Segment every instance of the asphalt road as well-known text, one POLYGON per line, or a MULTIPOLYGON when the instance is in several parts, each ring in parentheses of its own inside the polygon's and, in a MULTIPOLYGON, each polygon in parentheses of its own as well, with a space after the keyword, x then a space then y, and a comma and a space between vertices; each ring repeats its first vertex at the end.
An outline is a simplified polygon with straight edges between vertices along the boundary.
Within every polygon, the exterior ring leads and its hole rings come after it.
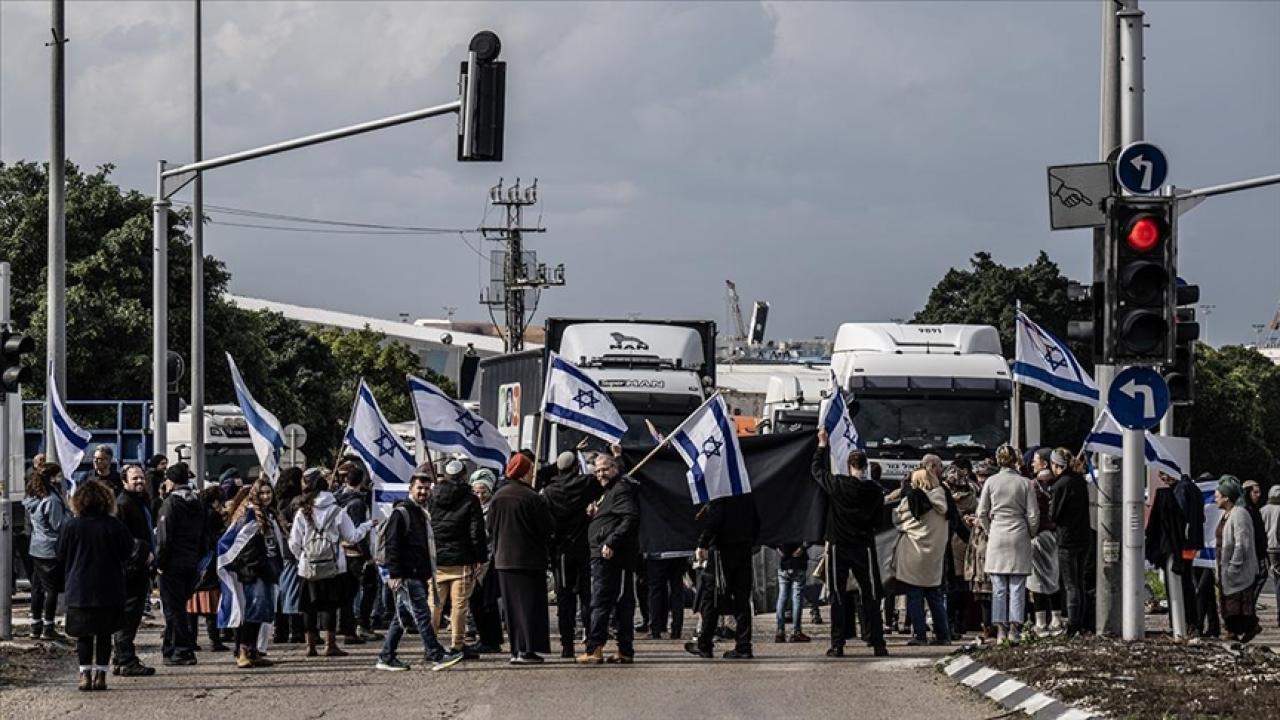
MULTIPOLYGON (((771 616, 759 616, 756 625, 755 661, 703 660, 686 654, 675 640, 639 640, 636 665, 579 667, 557 657, 542 666, 511 667, 503 654, 461 664, 445 672, 433 672, 417 661, 418 637, 406 636, 401 657, 415 666, 410 672, 392 673, 374 671, 377 644, 347 648, 353 653, 347 658, 303 658, 298 646, 279 646, 270 652, 276 668, 238 671, 228 654, 202 653, 197 667, 161 668, 153 678, 109 677, 107 693, 80 693, 75 689, 73 658, 38 684, 0 691, 0 718, 107 718, 189 720, 199 718, 273 720, 300 718, 432 718, 487 719, 589 718, 603 720, 642 717, 711 719, 716 718, 946 718, 950 720, 998 716, 999 709, 940 676, 931 665, 948 648, 906 648, 904 635, 891 637, 890 658, 874 659, 860 643, 843 659, 823 658, 828 625, 806 627, 815 635, 813 644, 773 644, 771 616)), ((140 636, 145 662, 158 664, 159 627, 150 624, 140 636)))

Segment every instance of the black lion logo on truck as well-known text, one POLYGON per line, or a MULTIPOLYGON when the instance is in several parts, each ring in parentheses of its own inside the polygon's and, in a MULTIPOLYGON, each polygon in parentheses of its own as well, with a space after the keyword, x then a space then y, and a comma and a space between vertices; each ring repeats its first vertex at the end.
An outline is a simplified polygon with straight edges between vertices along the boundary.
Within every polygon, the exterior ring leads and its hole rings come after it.
POLYGON ((649 345, 643 341, 641 339, 618 332, 609 333, 614 340, 614 344, 610 346, 610 349, 619 350, 650 350, 649 345))

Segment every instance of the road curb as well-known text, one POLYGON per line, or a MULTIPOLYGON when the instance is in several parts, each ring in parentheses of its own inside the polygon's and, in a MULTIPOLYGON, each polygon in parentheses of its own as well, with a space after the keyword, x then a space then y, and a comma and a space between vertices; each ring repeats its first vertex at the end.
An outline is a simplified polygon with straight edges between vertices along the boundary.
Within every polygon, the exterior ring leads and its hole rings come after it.
POLYGON ((1009 711, 1022 713, 1037 720, 1088 720, 1106 718, 1103 714, 1069 705, 1003 673, 978 662, 968 655, 958 655, 945 658, 937 663, 939 667, 950 678, 995 702, 1009 711))

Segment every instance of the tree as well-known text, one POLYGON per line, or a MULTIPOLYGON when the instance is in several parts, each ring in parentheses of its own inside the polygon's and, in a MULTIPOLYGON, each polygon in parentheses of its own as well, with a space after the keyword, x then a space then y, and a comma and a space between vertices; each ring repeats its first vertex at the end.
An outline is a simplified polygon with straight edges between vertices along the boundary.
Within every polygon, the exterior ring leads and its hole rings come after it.
POLYGON ((1214 349, 1202 343, 1196 349, 1195 403, 1189 412, 1179 412, 1174 418, 1179 435, 1191 437, 1192 469, 1195 474, 1208 472, 1216 476, 1229 473, 1244 479, 1256 479, 1265 484, 1279 480, 1276 452, 1280 438, 1280 368, 1255 350, 1238 346, 1230 346, 1214 349))
MULTIPOLYGON (((1042 251, 1034 262, 1022 268, 1008 267, 995 262, 987 251, 975 253, 968 270, 951 268, 932 290, 924 308, 915 314, 912 322, 934 324, 952 323, 992 325, 997 329, 1006 359, 1012 360, 1015 349, 1015 318, 1017 303, 1021 301, 1023 311, 1038 324, 1061 338, 1067 338, 1066 328, 1071 319, 1088 317, 1092 314, 1087 303, 1069 301, 1067 294, 1068 278, 1062 275, 1057 265, 1042 251)), ((1023 398, 1040 403, 1042 423, 1042 442, 1048 445, 1077 448, 1092 424, 1093 408, 1080 403, 1064 400, 1032 388, 1025 388, 1023 398)), ((1092 371, 1092 347, 1067 341, 1086 370, 1092 371)))
POLYGON ((419 358, 403 343, 388 341, 384 333, 373 331, 367 326, 359 330, 346 332, 334 329, 317 330, 317 336, 329 349, 338 367, 338 375, 342 380, 339 392, 342 397, 354 399, 359 380, 363 378, 369 386, 383 413, 390 422, 401 422, 415 418, 407 387, 407 375, 412 373, 422 376, 451 395, 457 394, 450 379, 429 370, 422 370, 419 358))

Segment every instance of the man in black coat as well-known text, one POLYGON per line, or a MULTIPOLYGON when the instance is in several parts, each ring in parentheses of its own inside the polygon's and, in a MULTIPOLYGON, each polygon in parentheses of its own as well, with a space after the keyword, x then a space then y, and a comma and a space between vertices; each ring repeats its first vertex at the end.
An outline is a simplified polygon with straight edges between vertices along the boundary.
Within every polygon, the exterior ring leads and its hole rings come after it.
POLYGON ((1196 590, 1194 560, 1204 545, 1204 509, 1205 503, 1203 493, 1189 475, 1184 474, 1175 480, 1162 475, 1162 479, 1171 484, 1183 527, 1182 532, 1183 543, 1182 556, 1188 566, 1179 576, 1183 598, 1185 626, 1188 632, 1203 633, 1204 629, 1200 621, 1202 616, 1201 601, 1196 590))
POLYGON ((558 627, 562 658, 574 658, 575 629, 579 614, 583 615, 582 626, 589 627, 590 589, 590 552, 587 537, 590 519, 587 514, 587 507, 600 497, 602 490, 594 475, 580 472, 576 454, 565 451, 551 468, 555 470, 546 479, 541 492, 549 507, 554 523, 553 573, 556 591, 558 627))
POLYGON ((720 615, 727 610, 734 618, 736 636, 734 649, 722 654, 725 659, 748 659, 753 658, 751 601, 752 579, 752 546, 759 532, 759 522, 753 497, 747 494, 714 499, 707 505, 702 530, 698 538, 695 562, 705 562, 699 583, 711 590, 702 592, 701 621, 697 642, 685 643, 686 652, 705 658, 713 658, 713 646, 720 615))
POLYGON ((496 570, 508 627, 512 664, 536 664, 544 661, 539 653, 549 652, 549 612, 547 600, 546 573, 548 566, 548 549, 553 531, 553 522, 545 501, 530 485, 534 479, 533 463, 525 454, 517 453, 511 456, 504 473, 509 481, 493 495, 488 516, 488 528, 495 545, 492 567, 496 570))
MULTIPOLYGON (((451 460, 446 466, 444 479, 437 483, 433 490, 429 506, 435 537, 439 602, 432 602, 432 621, 437 630, 441 627, 444 608, 450 607, 450 647, 455 651, 463 650, 470 597, 480 565, 489 556, 484 514, 478 498, 472 493, 465 474, 465 466, 458 460, 451 460)), ((469 660, 479 656, 470 651, 469 660)))
POLYGON ((179 462, 170 466, 166 472, 166 479, 173 488, 162 504, 157 522, 155 561, 159 576, 159 589, 165 620, 162 648, 163 665, 196 665, 194 627, 185 608, 197 584, 198 566, 215 541, 207 537, 206 508, 189 484, 191 474, 186 463, 179 462))
POLYGON ((1050 462, 1052 472, 1058 477, 1051 490, 1050 514, 1058 535, 1058 556, 1067 616, 1067 634, 1072 637, 1090 628, 1088 594, 1090 580, 1088 572, 1089 560, 1095 544, 1090 522, 1090 506, 1088 488, 1083 477, 1072 469, 1073 459, 1055 450, 1050 462))
POLYGON ((149 676, 155 673, 154 668, 145 666, 137 656, 134 642, 142 617, 145 600, 150 590, 150 572, 153 555, 153 524, 146 489, 147 481, 143 470, 134 464, 124 467, 123 490, 117 499, 117 518, 125 525, 134 544, 125 568, 125 600, 121 626, 113 635, 113 674, 128 676, 149 676))
MULTIPOLYGON (((338 609, 338 632, 343 635, 345 643, 355 645, 382 638, 370 629, 370 618, 380 582, 375 565, 371 562, 371 546, 368 538, 353 544, 341 544, 348 570, 340 576, 343 600, 338 609)), ((370 518, 370 490, 368 477, 361 462, 344 461, 338 467, 337 478, 341 485, 334 493, 336 503, 350 518, 354 526, 358 527, 370 518)))
POLYGON ((603 491, 599 499, 587 509, 591 519, 587 530, 591 561, 591 619, 584 653, 577 658, 578 664, 598 664, 606 661, 603 655, 611 619, 615 620, 617 651, 606 660, 611 663, 630 664, 634 658, 635 569, 638 558, 639 508, 636 485, 628 478, 621 476, 618 458, 621 454, 621 447, 615 444, 610 447, 612 455, 599 454, 594 461, 595 479, 603 491))
POLYGON ((848 576, 852 574, 859 588, 863 626, 866 630, 866 639, 877 657, 888 655, 883 633, 883 623, 877 608, 883 595, 875 536, 882 523, 884 498, 881 487, 866 477, 867 459, 864 453, 855 451, 846 459, 849 475, 832 475, 827 432, 818 429, 818 444, 812 463, 811 472, 814 480, 827 495, 828 505, 826 522, 827 562, 825 581, 832 601, 831 645, 826 654, 831 657, 843 657, 847 624, 851 624, 855 607, 849 592, 845 591, 848 576))

